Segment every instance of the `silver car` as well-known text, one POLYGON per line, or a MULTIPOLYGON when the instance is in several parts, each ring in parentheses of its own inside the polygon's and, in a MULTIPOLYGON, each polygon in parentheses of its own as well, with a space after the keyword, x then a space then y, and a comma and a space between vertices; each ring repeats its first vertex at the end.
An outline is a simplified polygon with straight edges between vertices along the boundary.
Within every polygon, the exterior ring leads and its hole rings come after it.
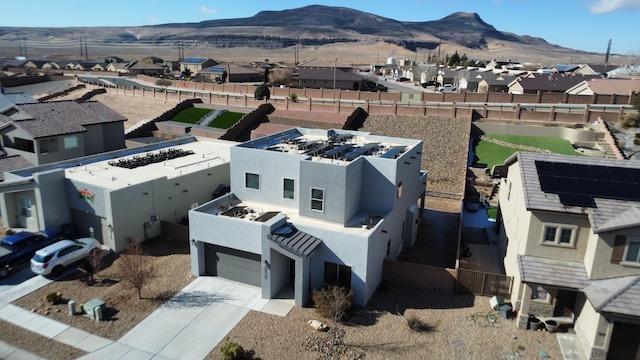
POLYGON ((55 278, 60 275, 66 267, 79 262, 88 257, 92 251, 100 251, 100 244, 98 240, 94 238, 83 238, 75 240, 62 240, 37 251, 31 260, 31 269, 34 273, 44 275, 50 275, 55 278))

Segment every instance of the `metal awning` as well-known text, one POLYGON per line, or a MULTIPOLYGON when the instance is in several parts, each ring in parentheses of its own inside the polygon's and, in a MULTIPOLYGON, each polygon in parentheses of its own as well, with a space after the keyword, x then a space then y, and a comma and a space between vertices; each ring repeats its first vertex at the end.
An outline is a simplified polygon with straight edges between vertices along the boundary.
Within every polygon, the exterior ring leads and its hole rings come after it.
POLYGON ((321 240, 309 234, 297 229, 291 224, 287 223, 271 233, 270 239, 281 247, 301 257, 309 257, 313 252, 322 242, 321 240))

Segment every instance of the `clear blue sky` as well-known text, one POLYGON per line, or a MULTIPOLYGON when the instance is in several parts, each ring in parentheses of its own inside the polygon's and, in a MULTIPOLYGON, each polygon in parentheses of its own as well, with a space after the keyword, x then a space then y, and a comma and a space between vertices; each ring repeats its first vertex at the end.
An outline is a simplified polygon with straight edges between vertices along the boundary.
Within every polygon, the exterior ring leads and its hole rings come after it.
POLYGON ((605 52, 608 40, 612 39, 612 53, 640 56, 640 0, 409 0, 392 2, 381 0, 324 1, 320 2, 271 0, 267 1, 243 0, 238 1, 218 0, 124 0, 52 2, 48 0, 0 0, 0 26, 51 27, 92 26, 131 26, 204 21, 205 20, 250 17, 263 10, 282 10, 316 4, 331 6, 344 6, 401 21, 423 21, 436 20, 458 11, 478 13, 483 20, 499 30, 517 34, 541 37, 552 43, 579 50, 605 52))

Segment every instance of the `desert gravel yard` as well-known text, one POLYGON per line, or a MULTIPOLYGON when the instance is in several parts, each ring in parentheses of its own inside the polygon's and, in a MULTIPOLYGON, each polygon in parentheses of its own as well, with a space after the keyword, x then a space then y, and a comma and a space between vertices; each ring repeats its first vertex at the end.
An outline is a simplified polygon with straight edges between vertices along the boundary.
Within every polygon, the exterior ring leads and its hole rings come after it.
MULTIPOLYGON (((385 284, 384 291, 377 292, 365 309, 356 309, 346 324, 340 327, 344 330, 344 355, 336 358, 344 359, 361 358, 368 359, 445 359, 449 360, 488 359, 540 359, 541 350, 548 355, 548 359, 563 359, 554 333, 517 329, 514 320, 503 318, 490 308, 488 297, 417 290, 407 287, 385 284), (406 319, 415 316, 431 327, 430 331, 422 332, 410 331, 404 318, 397 314, 403 314, 406 319)), ((331 325, 331 320, 320 318, 312 308, 293 308, 286 318, 252 311, 230 332, 227 339, 238 343, 246 350, 253 351, 255 357, 265 360, 276 359, 312 359, 325 358, 309 344, 317 343, 313 338, 328 338, 328 334, 315 332, 306 324, 309 319, 317 319, 331 325)), ((221 359, 220 344, 208 355, 207 359, 221 359)))

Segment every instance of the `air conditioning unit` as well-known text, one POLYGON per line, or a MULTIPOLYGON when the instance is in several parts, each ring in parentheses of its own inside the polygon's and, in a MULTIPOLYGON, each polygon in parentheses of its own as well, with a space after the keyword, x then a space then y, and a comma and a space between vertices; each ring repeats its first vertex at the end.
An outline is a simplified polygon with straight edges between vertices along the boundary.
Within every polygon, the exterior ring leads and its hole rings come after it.
POLYGON ((160 221, 160 219, 159 215, 152 215, 150 219, 151 223, 156 223, 160 221))

